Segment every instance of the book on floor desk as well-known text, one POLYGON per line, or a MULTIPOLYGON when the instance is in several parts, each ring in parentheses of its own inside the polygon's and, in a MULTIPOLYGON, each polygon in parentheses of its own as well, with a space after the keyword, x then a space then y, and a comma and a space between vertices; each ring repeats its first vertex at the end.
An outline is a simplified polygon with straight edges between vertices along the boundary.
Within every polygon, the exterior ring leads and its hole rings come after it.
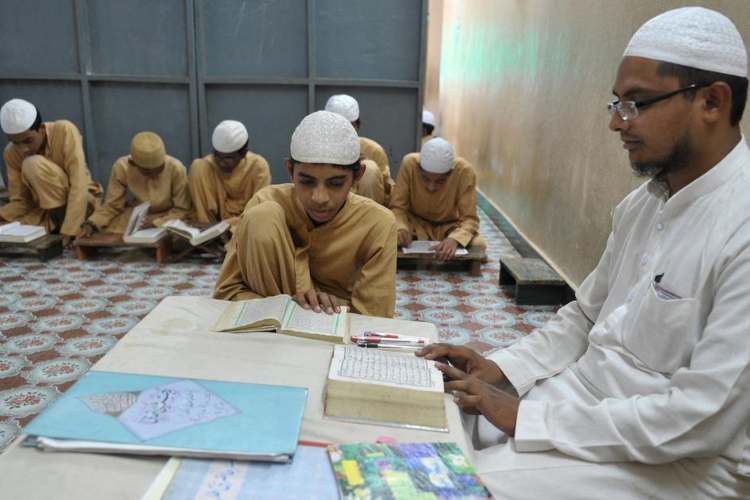
POLYGON ((141 229, 147 219, 150 206, 150 202, 146 202, 134 207, 123 237, 123 242, 133 244, 153 244, 158 242, 165 237, 167 233, 167 229, 160 227, 141 229))
POLYGON ((308 392, 306 388, 156 376, 99 371, 89 371, 29 424, 23 431, 28 436, 22 444, 50 451, 72 451, 150 455, 184 456, 284 462, 289 460, 296 448, 308 392))
POLYGON ((233 302, 228 305, 213 327, 213 331, 238 333, 247 332, 275 332, 288 335, 328 341, 336 343, 349 343, 349 320, 347 307, 342 306, 340 313, 331 314, 319 313, 305 309, 297 304, 290 295, 283 295, 233 302))
POLYGON ((173 219, 166 222, 163 227, 166 228, 169 232, 174 234, 189 241, 192 246, 198 246, 220 236, 229 229, 229 224, 223 221, 212 225, 203 229, 192 226, 179 219, 173 219))
POLYGON ((325 389, 324 402, 324 414, 328 416, 367 423, 394 425, 432 430, 447 430, 447 421, 444 400, 444 387, 442 374, 432 361, 417 357, 412 353, 406 353, 348 345, 334 347, 325 389))
POLYGON ((0 243, 28 243, 43 237, 47 234, 46 228, 42 226, 22 224, 18 222, 13 222, 0 225, 0 243))

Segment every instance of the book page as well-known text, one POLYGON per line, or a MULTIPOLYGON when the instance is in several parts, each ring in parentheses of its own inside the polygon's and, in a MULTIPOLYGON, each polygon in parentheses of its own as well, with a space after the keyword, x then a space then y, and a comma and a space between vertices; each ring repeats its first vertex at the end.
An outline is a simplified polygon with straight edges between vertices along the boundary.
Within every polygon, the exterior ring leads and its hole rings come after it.
POLYGON ((328 378, 332 380, 338 380, 365 384, 382 385, 435 392, 443 392, 443 382, 442 373, 435 367, 434 362, 419 358, 412 354, 406 354, 372 348, 364 348, 352 345, 335 346, 328 378))
POLYGON ((34 225, 27 225, 16 222, 0 225, 0 235, 15 236, 23 237, 40 233, 45 235, 46 231, 45 227, 34 225))
MULTIPOLYGON (((440 243, 439 241, 425 240, 415 240, 407 247, 403 247, 401 251, 405 254, 433 254, 436 252, 430 248, 440 243)), ((469 253, 465 248, 458 246, 455 255, 458 256, 466 255, 469 253)))
POLYGON ((291 301, 285 317, 282 323, 282 330, 287 331, 303 333, 308 333, 343 337, 345 328, 346 312, 339 313, 330 315, 323 312, 317 313, 311 310, 307 310, 299 306, 295 302, 291 301))
POLYGON ((288 295, 280 295, 261 299, 254 299, 241 302, 237 304, 240 308, 235 318, 233 326, 238 327, 251 324, 266 319, 273 319, 277 321, 281 324, 287 306, 291 299, 288 295))
POLYGON ((142 224, 143 219, 147 216, 150 206, 150 202, 146 202, 139 205, 134 208, 127 226, 127 228, 124 234, 129 236, 139 229, 142 224))

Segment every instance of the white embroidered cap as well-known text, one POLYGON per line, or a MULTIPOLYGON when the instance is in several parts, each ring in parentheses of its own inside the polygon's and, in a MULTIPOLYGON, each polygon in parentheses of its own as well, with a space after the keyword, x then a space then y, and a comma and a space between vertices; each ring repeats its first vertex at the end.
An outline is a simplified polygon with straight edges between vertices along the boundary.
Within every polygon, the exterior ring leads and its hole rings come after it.
POLYGON ((11 99, 0 108, 0 126, 5 134, 16 134, 24 132, 30 129, 37 117, 37 110, 35 106, 26 100, 20 99, 11 99))
POLYGON ((290 152, 293 159, 302 163, 318 163, 340 165, 350 165, 360 160, 360 144, 358 135, 351 123, 345 118, 338 114, 327 111, 317 111, 305 117, 296 128, 291 139, 290 152))
POLYGON ((325 107, 325 111, 329 111, 340 115, 347 119, 350 123, 358 120, 360 115, 358 103, 353 97, 345 94, 338 94, 330 97, 326 103, 325 107))
POLYGON ((427 110, 423 110, 422 115, 422 120, 423 124, 427 124, 430 125, 435 126, 435 118, 433 113, 427 110))
POLYGON ((635 56, 677 64, 698 69, 743 77, 747 77, 747 51, 740 34, 732 21, 721 13, 701 7, 684 7, 665 12, 651 19, 642 25, 632 37, 622 56, 635 56))
POLYGON ((432 173, 444 174, 452 170, 454 161, 454 151, 452 145, 447 141, 441 138, 434 138, 425 142, 421 149, 420 156, 420 166, 425 170, 432 173))
POLYGON ((212 144, 214 149, 221 153, 231 153, 237 151, 247 143, 248 139, 248 133, 245 127, 241 122, 233 120, 224 120, 216 126, 212 135, 212 144))

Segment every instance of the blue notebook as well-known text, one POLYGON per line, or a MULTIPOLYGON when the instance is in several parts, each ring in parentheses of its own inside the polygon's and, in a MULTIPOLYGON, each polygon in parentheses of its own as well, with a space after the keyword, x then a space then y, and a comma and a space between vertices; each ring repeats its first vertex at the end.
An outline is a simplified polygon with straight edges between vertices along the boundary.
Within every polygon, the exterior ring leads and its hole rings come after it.
POLYGON ((308 390, 306 388, 166 377, 98 371, 90 371, 30 423, 24 430, 28 437, 23 444, 49 450, 184 456, 287 462, 296 449, 308 390))

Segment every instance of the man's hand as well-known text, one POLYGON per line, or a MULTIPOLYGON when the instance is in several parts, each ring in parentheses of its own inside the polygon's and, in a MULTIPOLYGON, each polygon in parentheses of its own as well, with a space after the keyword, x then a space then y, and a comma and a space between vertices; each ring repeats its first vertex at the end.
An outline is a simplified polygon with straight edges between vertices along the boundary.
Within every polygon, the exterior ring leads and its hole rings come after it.
POLYGON ((438 362, 435 366, 452 380, 445 384, 446 392, 455 391, 455 401, 461 410, 470 414, 481 414, 491 423, 510 436, 514 436, 515 432, 519 406, 519 399, 481 380, 473 375, 469 375, 461 370, 438 362))
POLYGON ((136 232, 138 230, 153 228, 155 227, 153 221, 157 218, 159 214, 148 214, 147 216, 143 218, 142 222, 138 228, 136 228, 136 232))
POLYGON ((495 386, 500 386, 506 384, 507 380, 504 374, 495 363, 485 358, 480 354, 473 350, 465 347, 442 343, 437 343, 428 345, 415 353, 418 357, 423 357, 429 360, 436 360, 439 358, 447 358, 451 365, 468 374, 477 378, 482 381, 495 386))
POLYGON ((312 310, 316 312, 324 312, 328 314, 338 313, 341 311, 339 299, 333 295, 313 289, 303 292, 297 292, 294 299, 297 303, 305 309, 312 310))
POLYGON ((412 237, 411 233, 407 230, 399 229, 397 234, 398 238, 398 247, 407 247, 411 245, 412 241, 412 237))
POLYGON ((69 235, 63 235, 62 241, 62 245, 64 249, 68 249, 72 247, 72 245, 74 237, 69 235))
POLYGON ((91 236, 96 230, 94 226, 90 223, 85 223, 81 225, 81 226, 76 236, 76 239, 81 238, 86 238, 91 236))
POLYGON ((455 255, 458 245, 457 241, 449 237, 447 237, 438 244, 430 248, 435 251, 435 258, 440 261, 446 261, 451 259, 455 255))

